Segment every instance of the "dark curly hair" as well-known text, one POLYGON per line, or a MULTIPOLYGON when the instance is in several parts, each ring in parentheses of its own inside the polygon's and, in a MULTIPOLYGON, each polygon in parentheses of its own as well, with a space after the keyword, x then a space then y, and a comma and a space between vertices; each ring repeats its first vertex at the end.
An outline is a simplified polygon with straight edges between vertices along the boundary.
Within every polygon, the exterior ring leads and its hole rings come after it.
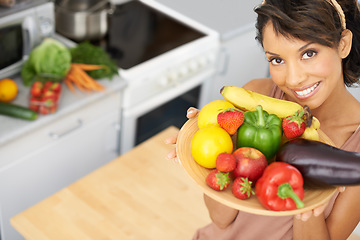
MULTIPOLYGON (((301 40, 315 42, 330 47, 337 47, 341 38, 343 30, 338 12, 327 0, 266 0, 266 3, 255 8, 254 10, 258 15, 256 24, 257 34, 256 38, 262 46, 263 40, 263 29, 268 22, 271 21, 276 32, 286 37, 294 37, 301 40)), ((352 86, 359 83, 360 73, 360 12, 357 0, 337 0, 344 12, 346 19, 346 28, 350 30, 353 34, 352 48, 349 55, 343 61, 343 70, 344 82, 346 86, 352 86)))

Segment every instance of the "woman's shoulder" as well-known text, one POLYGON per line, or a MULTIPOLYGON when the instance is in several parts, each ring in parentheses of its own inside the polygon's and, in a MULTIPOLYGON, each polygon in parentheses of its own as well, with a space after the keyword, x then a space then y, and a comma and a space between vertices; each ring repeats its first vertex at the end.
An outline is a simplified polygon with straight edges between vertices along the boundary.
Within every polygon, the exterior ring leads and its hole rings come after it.
POLYGON ((268 95, 271 91, 274 85, 274 82, 269 78, 262 78, 260 79, 255 79, 250 81, 243 86, 243 88, 244 88, 251 91, 266 95, 268 95))

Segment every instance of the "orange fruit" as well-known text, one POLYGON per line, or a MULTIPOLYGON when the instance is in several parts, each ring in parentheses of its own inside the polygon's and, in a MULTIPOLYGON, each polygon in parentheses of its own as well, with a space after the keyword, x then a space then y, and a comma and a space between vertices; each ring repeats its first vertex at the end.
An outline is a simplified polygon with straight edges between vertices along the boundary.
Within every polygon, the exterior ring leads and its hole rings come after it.
POLYGON ((229 108, 235 108, 235 106, 231 103, 225 100, 215 100, 211 102, 210 102, 203 107, 200 111, 198 117, 198 125, 199 129, 211 125, 219 126, 217 122, 217 115, 222 111, 229 108))
POLYGON ((12 79, 7 78, 0 80, 0 101, 3 102, 9 102, 15 99, 18 93, 18 88, 16 82, 12 79))
POLYGON ((228 153, 232 153, 233 149, 233 143, 231 138, 229 134, 225 130, 218 126, 209 126, 200 129, 195 133, 192 139, 191 146, 191 153, 195 161, 200 165, 206 168, 212 169, 216 167, 216 159, 219 154, 224 152, 228 153))

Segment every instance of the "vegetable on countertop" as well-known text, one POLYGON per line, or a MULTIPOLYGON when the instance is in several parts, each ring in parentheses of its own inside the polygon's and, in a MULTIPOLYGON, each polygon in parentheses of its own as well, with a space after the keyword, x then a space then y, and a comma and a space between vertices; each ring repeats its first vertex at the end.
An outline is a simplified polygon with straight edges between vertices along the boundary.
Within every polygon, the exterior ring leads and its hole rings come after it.
POLYGON ((37 119, 38 115, 35 111, 29 109, 15 104, 7 103, 0 102, 0 115, 3 115, 11 117, 18 118, 31 121, 37 119))
POLYGON ((39 81, 35 81, 32 85, 30 89, 29 109, 42 114, 47 114, 54 113, 57 111, 62 88, 60 83, 59 82, 55 82, 49 81, 43 82, 39 81))
POLYGON ((105 67, 100 69, 92 71, 87 72, 92 78, 97 79, 105 78, 112 79, 114 75, 118 75, 118 67, 114 60, 110 57, 108 53, 100 47, 94 45, 87 41, 79 43, 76 47, 70 49, 73 64, 74 63, 80 63, 96 65, 102 65, 105 67))
POLYGON ((64 82, 66 84, 70 91, 74 92, 75 91, 74 86, 76 86, 79 90, 84 92, 97 91, 102 91, 106 88, 101 84, 99 83, 85 72, 86 71, 90 71, 100 69, 101 69, 105 66, 100 65, 80 64, 76 63, 72 63, 71 66, 70 70, 66 76, 64 82))
POLYGON ((32 50, 28 59, 24 64, 21 71, 21 76, 23 80, 24 86, 30 86, 35 79, 37 75, 47 74, 53 76, 53 81, 56 80, 61 81, 65 77, 68 72, 70 68, 71 60, 71 55, 69 49, 64 45, 58 41, 54 39, 50 38, 45 38, 41 44, 36 47, 32 50))
POLYGON ((255 185, 255 194, 260 203, 267 209, 277 211, 282 211, 293 210, 299 208, 303 208, 305 204, 301 201, 304 197, 303 178, 300 172, 293 166, 289 164, 282 162, 273 162, 266 168, 262 176, 258 180, 255 185))
POLYGON ((360 153, 346 151, 318 141, 314 141, 300 138, 292 140, 284 144, 279 150, 276 157, 277 161, 285 162, 294 166, 302 173, 303 177, 311 179, 332 185, 356 185, 360 184, 360 153))
POLYGON ((273 114, 268 114, 259 104, 256 108, 256 111, 249 111, 245 112, 245 118, 243 123, 238 130, 237 137, 237 148, 244 147, 250 147, 255 148, 262 152, 266 157, 269 162, 273 156, 274 156, 279 148, 281 143, 282 133, 282 122, 280 118, 273 114))

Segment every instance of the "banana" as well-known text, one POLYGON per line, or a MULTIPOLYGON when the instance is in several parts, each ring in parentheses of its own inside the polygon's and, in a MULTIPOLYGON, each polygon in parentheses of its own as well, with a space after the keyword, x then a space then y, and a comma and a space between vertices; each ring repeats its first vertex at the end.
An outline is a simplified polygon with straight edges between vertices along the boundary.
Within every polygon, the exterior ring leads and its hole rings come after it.
MULTIPOLYGON (((238 108, 244 111, 255 111, 257 105, 261 105, 265 111, 266 111, 270 114, 274 114, 282 119, 286 117, 295 113, 303 108, 300 104, 293 102, 274 98, 235 86, 224 86, 220 91, 221 95, 228 101, 238 108)), ((314 140, 319 140, 319 136, 317 131, 320 127, 320 123, 317 118, 313 117, 312 124, 311 126, 306 128, 305 131, 301 137, 314 140)))
POLYGON ((278 116, 278 117, 282 119, 302 109, 302 106, 294 102, 278 99, 274 98, 245 89, 240 87, 232 86, 224 86, 220 91, 221 95, 228 101, 238 108, 245 111, 255 111, 257 105, 261 105, 265 111, 266 111, 270 114, 274 114, 278 116))
POLYGON ((319 134, 317 130, 318 129, 316 129, 312 127, 307 127, 304 132, 300 137, 301 138, 307 139, 310 140, 314 140, 319 141, 320 139, 319 134))

